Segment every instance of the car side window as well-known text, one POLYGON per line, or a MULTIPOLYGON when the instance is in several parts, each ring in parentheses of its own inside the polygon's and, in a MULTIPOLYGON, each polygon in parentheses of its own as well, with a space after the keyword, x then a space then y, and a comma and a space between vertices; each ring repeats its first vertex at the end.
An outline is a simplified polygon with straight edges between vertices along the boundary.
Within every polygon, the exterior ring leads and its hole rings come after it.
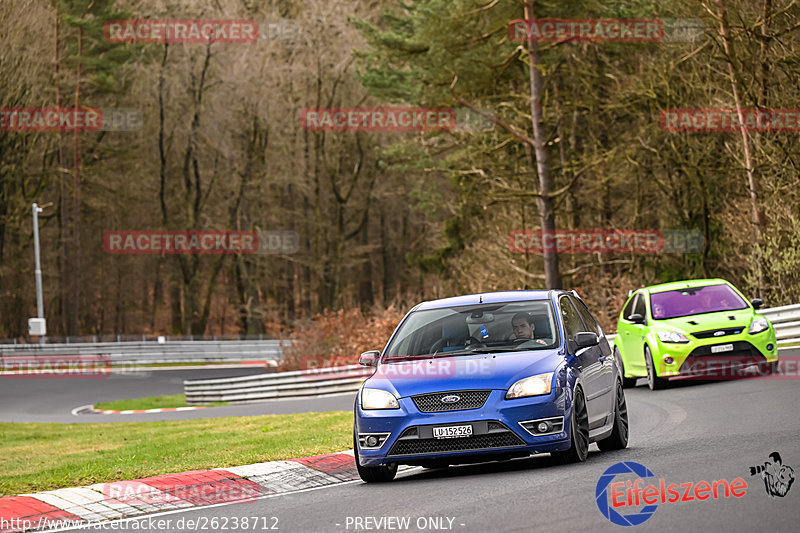
POLYGON ((637 295, 636 303, 634 305, 634 314, 639 314, 644 317, 646 317, 646 305, 644 296, 641 293, 637 295))
POLYGON ((574 298, 572 300, 585 325, 584 331, 595 333, 599 335, 603 334, 597 322, 588 310, 588 309, 581 299, 574 298))
POLYGON ((623 318, 626 319, 633 313, 633 309, 634 303, 639 295, 634 293, 628 300, 623 310, 622 315, 623 318))
POLYGON ((584 327, 578 314, 567 297, 562 297, 560 300, 561 315, 566 331, 567 340, 574 340, 577 333, 583 331, 584 327))

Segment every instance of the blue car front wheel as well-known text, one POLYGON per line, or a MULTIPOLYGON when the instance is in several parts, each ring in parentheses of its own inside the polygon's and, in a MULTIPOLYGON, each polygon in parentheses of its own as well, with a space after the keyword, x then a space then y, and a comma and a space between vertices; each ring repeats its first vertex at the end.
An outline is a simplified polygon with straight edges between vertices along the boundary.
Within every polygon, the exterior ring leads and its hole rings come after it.
POLYGON ((361 466, 359 461, 358 450, 358 441, 354 432, 354 454, 355 462, 359 475, 363 481, 368 483, 377 482, 388 482, 393 480, 397 472, 398 467, 397 463, 392 463, 388 465, 370 466, 361 466))
POLYGON ((565 451, 551 452, 551 454, 556 461, 562 464, 582 462, 586 460, 588 456, 589 438, 589 431, 588 416, 585 398, 580 387, 575 388, 571 420, 571 444, 569 449, 565 451))

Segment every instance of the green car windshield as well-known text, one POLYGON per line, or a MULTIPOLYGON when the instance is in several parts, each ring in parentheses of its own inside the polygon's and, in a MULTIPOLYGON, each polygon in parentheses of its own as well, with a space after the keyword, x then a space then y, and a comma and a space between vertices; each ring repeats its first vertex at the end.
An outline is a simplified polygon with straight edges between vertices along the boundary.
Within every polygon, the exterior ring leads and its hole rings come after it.
POLYGON ((651 293, 650 298, 652 317, 657 320, 662 320, 691 315, 747 309, 749 306, 734 289, 724 284, 693 287, 665 292, 651 293))
POLYGON ((538 300, 464 306, 415 311, 404 321, 386 352, 384 362, 407 359, 428 358, 443 356, 469 355, 477 353, 498 353, 537 349, 547 349, 555 347, 558 342, 558 330, 551 303, 547 300, 538 300))

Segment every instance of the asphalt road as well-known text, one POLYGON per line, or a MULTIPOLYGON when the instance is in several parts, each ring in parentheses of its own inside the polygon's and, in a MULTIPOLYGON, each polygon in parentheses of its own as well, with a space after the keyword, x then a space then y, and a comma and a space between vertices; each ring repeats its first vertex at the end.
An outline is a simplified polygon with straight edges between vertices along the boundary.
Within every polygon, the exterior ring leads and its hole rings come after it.
POLYGON ((603 453, 593 445, 587 463, 557 467, 547 455, 498 463, 454 467, 430 472, 417 468, 400 474, 392 483, 379 485, 354 482, 265 498, 254 502, 199 508, 130 520, 124 528, 146 531, 196 531, 175 526, 180 519, 193 520, 221 520, 213 530, 222 531, 222 519, 231 528, 233 518, 258 517, 257 527, 250 521, 248 531, 262 531, 272 526, 283 532, 384 531, 430 531, 441 530, 463 532, 514 531, 620 531, 623 527, 612 524, 599 510, 594 498, 597 481, 608 467, 623 460, 643 464, 668 485, 743 478, 748 485, 744 496, 659 504, 653 517, 632 529, 637 531, 774 532, 797 531, 800 523, 800 481, 796 481, 785 497, 768 497, 761 477, 750 477, 749 466, 762 465, 775 450, 800 477, 800 383, 796 380, 750 380, 679 384, 663 391, 652 392, 644 386, 626 390, 630 416, 631 438, 627 450, 603 453), (398 522, 388 522, 389 528, 372 528, 383 517, 409 517, 408 527, 398 527, 398 522), (148 521, 159 518, 172 519, 172 527, 151 530, 148 521))
POLYGON ((263 372, 263 368, 160 370, 114 374, 101 378, 47 378, 0 375, 0 422, 46 422, 69 423, 102 422, 130 422, 203 418, 339 410, 352 410, 355 392, 323 399, 317 398, 265 402, 254 404, 214 407, 190 411, 123 415, 72 415, 72 409, 104 401, 177 394, 183 393, 183 379, 195 379, 249 375, 263 372))

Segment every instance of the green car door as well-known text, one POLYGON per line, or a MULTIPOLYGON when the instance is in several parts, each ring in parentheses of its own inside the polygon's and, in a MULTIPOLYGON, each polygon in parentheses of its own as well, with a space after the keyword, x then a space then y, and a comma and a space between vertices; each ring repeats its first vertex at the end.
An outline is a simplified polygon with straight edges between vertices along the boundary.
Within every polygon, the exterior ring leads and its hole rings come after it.
POLYGON ((616 341, 620 352, 626 375, 630 377, 640 377, 646 375, 646 367, 644 357, 644 342, 645 326, 647 319, 646 291, 636 291, 629 299, 622 311, 618 324, 616 341))

